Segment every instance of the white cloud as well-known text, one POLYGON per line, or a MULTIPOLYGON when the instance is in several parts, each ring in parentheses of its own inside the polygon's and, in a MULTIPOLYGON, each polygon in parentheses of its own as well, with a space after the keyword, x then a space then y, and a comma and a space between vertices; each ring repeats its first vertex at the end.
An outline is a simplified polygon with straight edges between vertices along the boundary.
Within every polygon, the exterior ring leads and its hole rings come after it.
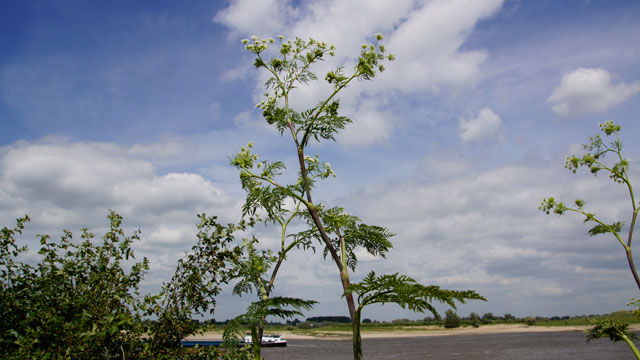
MULTIPOLYGON (((384 1, 347 1, 333 0, 303 3, 296 6, 287 1, 257 1, 239 0, 217 13, 215 20, 228 26, 237 34, 244 36, 255 34, 269 36, 282 32, 284 36, 312 37, 336 45, 338 57, 321 62, 313 69, 320 77, 327 71, 343 64, 349 70, 353 65, 362 43, 370 42, 375 32, 386 35, 385 45, 397 58, 377 80, 364 86, 356 84, 340 95, 343 109, 355 108, 361 121, 349 127, 342 138, 344 144, 364 146, 386 142, 394 128, 388 113, 373 110, 372 106, 359 104, 363 98, 363 92, 378 97, 400 91, 407 93, 437 90, 441 87, 470 87, 479 79, 482 73, 480 66, 488 58, 485 50, 461 50, 462 46, 478 21, 493 15, 500 9, 503 0, 470 1, 466 0, 384 1)), ((327 92, 327 86, 322 82, 308 86, 300 86, 292 98, 292 104, 305 108, 312 106, 327 92)), ((258 99, 262 97, 267 74, 261 73, 258 77, 254 94, 258 99)))
POLYGON ((485 50, 461 51, 460 48, 479 20, 489 17, 498 11, 502 4, 503 0, 473 1, 458 0, 444 1, 426 1, 422 6, 407 14, 405 19, 389 36, 388 48, 397 56, 397 61, 389 66, 388 74, 384 76, 385 82, 405 92, 424 91, 437 91, 440 86, 466 87, 475 83, 481 75, 480 65, 486 60, 488 54, 485 50))
POLYGON ((571 117, 580 116, 592 113, 601 113, 623 102, 640 91, 640 81, 631 84, 619 83, 613 83, 611 75, 608 71, 600 68, 579 68, 562 76, 561 82, 548 99, 552 106, 553 111, 557 114, 564 117, 571 117))
MULTIPOLYGON (((63 139, 51 138, 38 143, 22 142, 4 147, 0 153, 0 224, 7 225, 13 223, 14 219, 28 213, 33 221, 26 229, 54 235, 64 228, 75 230, 86 227, 95 232, 99 237, 106 224, 107 209, 111 209, 123 215, 126 229, 142 229, 142 242, 134 244, 138 257, 148 256, 158 271, 171 271, 178 257, 195 243, 196 215, 204 212, 211 215, 219 215, 222 221, 236 221, 240 213, 238 201, 230 196, 218 186, 197 173, 177 173, 157 174, 153 161, 162 161, 162 144, 127 146, 103 143, 71 142, 63 139), (158 153, 152 154, 148 151, 156 149, 158 153)), ((168 275, 153 273, 147 277, 153 280, 166 279, 168 275)), ((175 158, 177 149, 173 148, 163 154, 175 158)))
POLYGON ((368 0, 352 1, 330 0, 309 3, 300 14, 303 14, 290 31, 289 36, 312 37, 337 46, 338 55, 351 54, 351 56, 358 56, 361 43, 371 40, 374 34, 391 32, 413 8, 419 4, 412 0, 400 0, 391 2, 382 0, 368 0))
POLYGON ((429 155, 420 162, 417 168, 417 175, 421 177, 436 178, 442 178, 454 176, 463 173, 470 168, 472 164, 470 159, 465 159, 455 155, 452 155, 445 159, 435 156, 429 155))
POLYGON ((463 143, 482 140, 494 139, 498 141, 504 141, 504 136, 502 133, 502 123, 500 117, 489 108, 484 108, 479 113, 477 117, 468 119, 461 118, 459 125, 460 132, 459 135, 463 143))
POLYGON ((347 125, 344 131, 340 132, 337 138, 340 143, 348 146, 365 147, 374 144, 383 144, 387 142, 396 122, 396 120, 392 114, 387 111, 379 110, 375 101, 369 100, 360 104, 354 109, 345 109, 344 113, 352 119, 353 123, 347 125))
MULTIPOLYGON (((581 217, 568 215, 561 218, 544 214, 536 208, 544 197, 552 196, 570 202, 577 197, 588 197, 590 208, 613 222, 617 215, 622 219, 629 215, 619 210, 626 209, 628 195, 607 178, 575 175, 563 171, 562 166, 532 166, 509 165, 476 172, 464 162, 458 166, 448 165, 456 169, 467 168, 453 176, 430 179, 426 181, 408 180, 373 186, 343 200, 363 221, 384 226, 398 235, 393 238, 394 248, 385 261, 370 265, 379 272, 398 272, 410 274, 419 281, 441 285, 446 288, 459 289, 474 288, 490 300, 492 309, 505 307, 511 312, 523 315, 541 313, 550 307, 559 313, 589 312, 604 306, 614 309, 625 304, 618 302, 621 297, 600 298, 580 305, 580 309, 567 307, 574 297, 614 285, 616 292, 633 294, 633 288, 628 286, 628 272, 623 251, 613 237, 590 237, 581 217), (591 269, 587 275, 584 268, 591 269)), ((486 305, 473 303, 464 306, 464 312, 476 311, 486 305)), ((431 158, 426 161, 432 164, 457 160, 446 158, 440 160, 431 158)), ((370 264, 361 264, 358 273, 366 272, 370 264)))
MULTIPOLYGON (((471 1, 467 0, 383 1, 347 1, 333 0, 305 3, 293 9, 289 1, 261 1, 239 0, 217 13, 215 20, 230 27, 235 33, 247 36, 255 34, 270 37, 281 33, 286 36, 312 37, 337 45, 338 55, 349 54, 356 57, 360 44, 369 41, 375 33, 388 34, 387 48, 397 56, 397 62, 389 66, 389 74, 385 76, 387 86, 392 86, 407 92, 431 90, 443 85, 466 86, 474 83, 481 74, 480 66, 488 56, 486 50, 460 51, 461 47, 477 22, 494 14, 500 9, 503 0, 471 1)), ((346 60, 343 55, 338 61, 346 60)))
POLYGON ((294 19, 297 11, 289 5, 289 1, 269 0, 232 0, 228 7, 218 12, 214 17, 214 21, 227 25, 233 32, 231 35, 249 36, 254 35, 261 37, 274 37, 282 32, 286 28, 289 21, 294 19))
POLYGON ((90 146, 83 143, 67 143, 31 144, 24 142, 9 149, 2 160, 3 170, 2 183, 14 196, 41 202, 50 202, 64 208, 73 208, 91 206, 101 203, 106 207, 112 206, 112 184, 119 182, 126 182, 136 178, 145 177, 153 171, 150 163, 134 158, 127 158, 121 148, 115 145, 103 143, 90 146))

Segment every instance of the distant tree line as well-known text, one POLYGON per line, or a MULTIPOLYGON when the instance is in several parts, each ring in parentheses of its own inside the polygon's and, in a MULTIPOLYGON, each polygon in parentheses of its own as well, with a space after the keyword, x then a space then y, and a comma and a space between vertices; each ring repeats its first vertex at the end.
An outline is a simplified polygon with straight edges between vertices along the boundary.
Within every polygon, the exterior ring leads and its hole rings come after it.
MULTIPOLYGON (((370 326, 447 326, 448 323, 450 328, 457 327, 450 325, 467 326, 475 326, 495 324, 521 324, 532 325, 559 322, 566 323, 572 323, 605 317, 613 315, 611 314, 596 314, 571 316, 567 315, 560 316, 556 315, 552 316, 528 316, 518 317, 508 313, 501 315, 495 315, 490 312, 480 315, 474 311, 467 316, 460 316, 454 311, 446 311, 444 319, 440 316, 430 317, 425 317, 421 319, 412 320, 407 318, 401 318, 388 321, 371 319, 369 317, 361 322, 370 326), (447 317, 449 317, 449 321, 447 324, 447 317)), ((283 322, 277 321, 270 321, 265 324, 269 327, 280 327, 308 329, 315 328, 346 324, 350 324, 349 318, 345 316, 320 316, 316 317, 309 317, 304 320, 296 319, 283 322)), ((200 326, 209 326, 213 325, 224 326, 232 320, 216 321, 212 319, 199 322, 200 326)), ((626 318, 626 312, 616 312, 612 314, 626 318)), ((192 320, 197 323, 199 320, 192 320)))
POLYGON ((346 323, 351 323, 351 319, 349 317, 345 316, 318 316, 316 317, 310 317, 306 319, 306 321, 316 323, 325 322, 346 323))

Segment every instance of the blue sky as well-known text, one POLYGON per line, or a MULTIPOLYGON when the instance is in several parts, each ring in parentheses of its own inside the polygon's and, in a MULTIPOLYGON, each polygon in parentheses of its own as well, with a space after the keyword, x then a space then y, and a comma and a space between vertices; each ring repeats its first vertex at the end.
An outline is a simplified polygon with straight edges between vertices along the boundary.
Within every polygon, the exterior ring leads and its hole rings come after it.
MULTIPOLYGON (((121 212, 128 228, 143 230, 137 253, 153 263, 143 288, 152 292, 169 276, 178 257, 194 243, 196 213, 218 214, 225 221, 237 221, 243 197, 236 171, 227 164, 227 157, 252 140, 263 159, 281 159, 293 167, 292 144, 267 127, 254 105, 261 100, 265 77, 251 67, 252 59, 239 41, 249 36, 313 37, 336 45, 338 56, 315 69, 319 75, 338 65, 353 66, 361 44, 382 32, 387 48, 398 57, 376 80, 353 85, 341 98, 342 110, 355 121, 332 143, 313 145, 311 151, 330 163, 339 176, 318 187, 316 200, 331 206, 340 205, 369 223, 385 226, 395 233, 395 248, 385 260, 364 257, 354 276, 355 281, 372 269, 379 273, 404 272, 422 282, 453 289, 476 289, 490 301, 460 306, 459 313, 511 313, 518 316, 603 313, 621 309, 636 293, 621 248, 612 237, 590 238, 579 216, 547 217, 536 209, 542 199, 551 195, 571 201, 579 196, 590 201, 593 211, 609 220, 630 220, 630 205, 623 188, 583 172, 573 175, 563 168, 565 158, 597 131, 597 123, 612 119, 623 126, 622 136, 635 180, 640 177, 637 169, 640 93, 640 4, 636 1, 524 1, 510 0, 464 1, 314 1, 238 0, 221 2, 115 1, 99 4, 80 1, 27 1, 6 3, 0 16, 0 173, 0 223, 7 225, 26 212, 32 217, 31 232, 59 234, 62 228, 104 230, 107 208, 121 212)), ((277 287, 278 295, 295 295, 321 301, 308 316, 346 314, 334 264, 300 252, 292 255, 282 270, 277 287)), ((369 310, 365 317, 386 320, 421 317, 390 305, 369 310)), ((223 293, 215 317, 228 318, 241 312, 246 303, 223 293)), ((294 103, 303 106, 313 102, 327 90, 320 84, 300 88, 294 103)), ((263 227, 255 229, 265 247, 275 245, 276 233, 263 227)))

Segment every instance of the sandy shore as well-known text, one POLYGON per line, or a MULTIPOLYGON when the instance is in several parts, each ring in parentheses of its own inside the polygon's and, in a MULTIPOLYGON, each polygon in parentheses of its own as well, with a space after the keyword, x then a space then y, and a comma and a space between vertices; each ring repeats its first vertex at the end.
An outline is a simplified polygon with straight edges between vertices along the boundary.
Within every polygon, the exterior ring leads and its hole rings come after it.
MULTIPOLYGON (((441 327, 434 326, 408 327, 405 329, 397 329, 386 331, 362 331, 362 338, 366 339, 371 338, 417 337, 437 336, 471 334, 489 334, 512 333, 537 332, 569 332, 584 331, 589 326, 558 326, 554 327, 540 326, 529 326, 522 324, 500 324, 498 325, 484 325, 477 328, 471 327, 464 327, 452 329, 445 329, 441 327)), ((351 331, 324 331, 318 330, 312 334, 303 334, 287 331, 278 332, 284 339, 310 339, 319 340, 324 339, 328 340, 351 339, 351 331)), ((188 339, 209 340, 220 340, 223 332, 213 331, 201 335, 189 337, 188 339)), ((640 326, 631 325, 631 330, 640 331, 640 326)))

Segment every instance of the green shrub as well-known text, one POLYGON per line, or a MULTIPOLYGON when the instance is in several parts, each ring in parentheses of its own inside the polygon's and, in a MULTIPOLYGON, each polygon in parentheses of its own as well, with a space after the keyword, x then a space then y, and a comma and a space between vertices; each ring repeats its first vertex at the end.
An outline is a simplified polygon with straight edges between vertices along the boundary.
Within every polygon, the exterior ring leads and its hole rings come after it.
POLYGON ((20 254, 26 253, 28 249, 17 245, 15 235, 21 234, 28 217, 19 219, 14 229, 3 228, 0 237, 0 315, 3 320, 0 324, 0 356, 16 358, 93 359, 116 358, 135 358, 143 348, 141 337, 144 331, 141 315, 145 306, 138 293, 138 286, 148 268, 148 259, 126 266, 135 257, 131 248, 132 242, 139 239, 137 232, 127 238, 120 227, 122 218, 112 211, 108 217, 111 227, 100 243, 93 243, 94 235, 84 228, 79 245, 72 241, 72 233, 65 230, 61 239, 54 243, 47 234, 40 236, 40 262, 34 266, 17 260, 20 254))
POLYGON ((161 294, 142 297, 139 292, 139 285, 148 269, 147 258, 136 263, 131 244, 139 239, 139 231, 128 237, 121 228, 122 217, 111 210, 108 216, 110 228, 100 242, 96 242, 92 233, 83 228, 80 242, 74 241, 71 232, 65 230, 60 241, 52 241, 48 235, 38 235, 40 245, 35 266, 21 261, 29 251, 26 246, 19 246, 15 237, 21 234, 29 217, 19 218, 14 229, 2 228, 0 232, 0 318, 0 358, 21 359, 219 359, 222 350, 211 347, 188 349, 180 347, 180 340, 198 330, 199 324, 191 320, 193 313, 212 312, 220 282, 226 280, 225 261, 236 254, 226 246, 231 240, 232 227, 221 226, 202 214, 197 243, 192 249, 193 253, 180 260, 172 281, 164 285, 161 294), (154 321, 144 320, 144 316, 153 317, 154 321))
POLYGON ((309 329, 313 328, 314 325, 310 322, 304 321, 298 324, 298 328, 301 329, 309 329))
POLYGON ((459 316, 452 310, 450 309, 445 312, 445 319, 444 324, 445 328, 456 328, 460 326, 461 324, 461 320, 459 316))

